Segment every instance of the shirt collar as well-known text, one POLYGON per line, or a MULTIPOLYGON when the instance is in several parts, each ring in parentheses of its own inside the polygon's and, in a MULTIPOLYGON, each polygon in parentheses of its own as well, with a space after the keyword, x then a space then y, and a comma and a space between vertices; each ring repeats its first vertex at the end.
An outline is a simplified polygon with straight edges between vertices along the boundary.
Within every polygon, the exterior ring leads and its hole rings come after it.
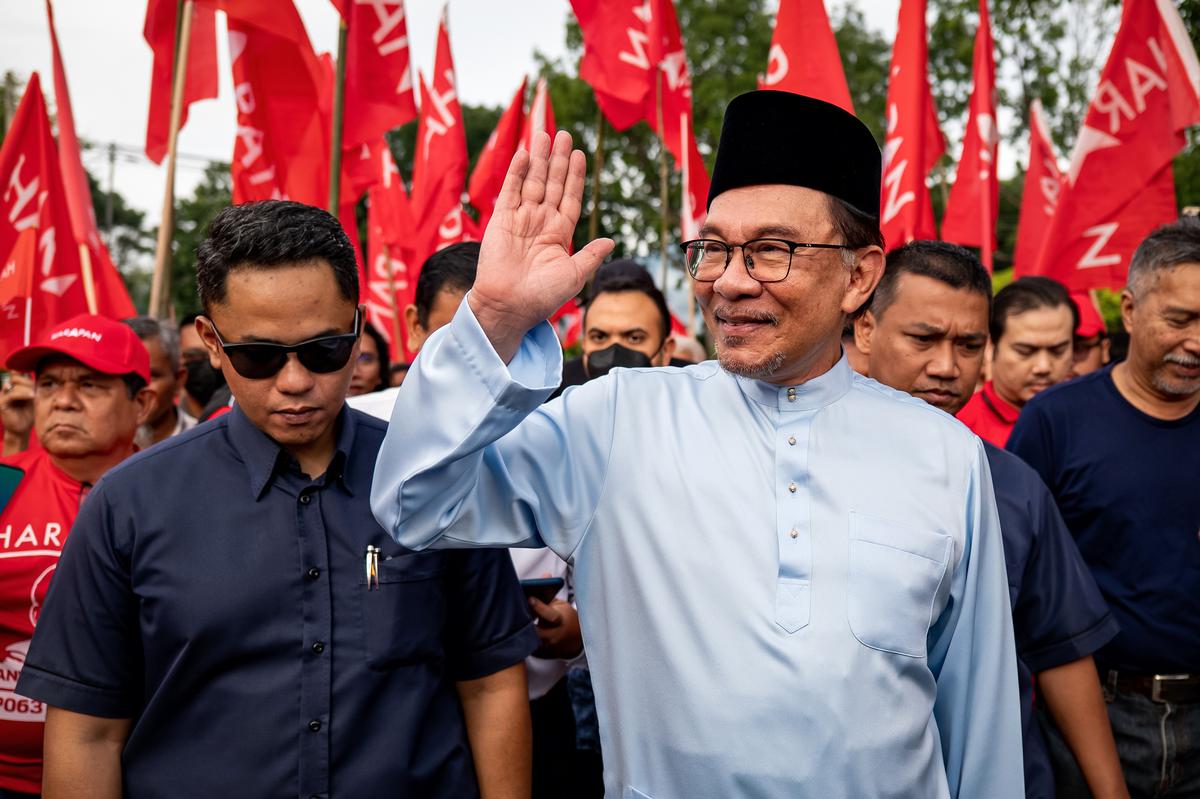
POLYGON ((801 384, 793 386, 783 386, 740 376, 735 376, 743 394, 757 403, 783 411, 810 411, 833 403, 848 392, 853 381, 854 374, 844 353, 842 357, 826 372, 801 384))
MULTIPOLYGON (((260 499, 276 474, 287 462, 288 454, 272 439, 253 424, 244 413, 239 405, 235 404, 229 413, 228 430, 231 443, 241 456, 247 467, 251 482, 251 489, 256 500, 260 499)), ((350 481, 346 479, 346 468, 354 439, 356 424, 352 415, 344 404, 335 423, 335 454, 326 473, 326 481, 336 478, 349 495, 353 495, 350 481)))
POLYGON ((995 390, 993 381, 987 381, 982 390, 987 405, 1002 421, 1009 425, 1015 424, 1020 414, 1020 409, 1013 406, 1000 396, 995 390))

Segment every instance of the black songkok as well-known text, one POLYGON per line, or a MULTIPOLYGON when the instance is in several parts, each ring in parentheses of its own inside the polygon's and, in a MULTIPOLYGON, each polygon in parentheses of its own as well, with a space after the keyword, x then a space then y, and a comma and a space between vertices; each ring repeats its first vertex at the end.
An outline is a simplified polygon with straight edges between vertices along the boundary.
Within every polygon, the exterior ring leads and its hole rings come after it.
POLYGON ((789 92, 762 90, 743 94, 733 99, 726 108, 707 204, 727 190, 748 186, 768 184, 797 185, 826 193, 843 201, 865 215, 879 219, 882 159, 880 150, 867 126, 855 116, 833 104, 789 92))

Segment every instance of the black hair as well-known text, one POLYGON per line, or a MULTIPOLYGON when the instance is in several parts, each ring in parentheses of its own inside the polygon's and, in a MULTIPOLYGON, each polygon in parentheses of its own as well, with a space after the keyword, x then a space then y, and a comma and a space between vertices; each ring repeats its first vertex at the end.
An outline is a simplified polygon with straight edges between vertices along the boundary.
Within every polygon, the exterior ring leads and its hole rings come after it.
POLYGON ((899 279, 904 273, 932 278, 955 289, 962 289, 985 296, 990 306, 992 299, 992 285, 990 276, 977 256, 967 249, 946 242, 918 240, 907 243, 887 254, 884 273, 864 309, 869 309, 876 319, 880 319, 895 300, 899 279))
POLYGON ((647 296, 655 305, 659 313, 663 342, 671 335, 671 315, 663 293, 658 289, 649 273, 643 266, 632 260, 617 260, 604 265, 597 271, 583 311, 583 325, 585 330, 587 311, 598 296, 605 293, 638 292, 647 296))
POLYGON ((410 368, 411 364, 404 362, 398 362, 389 366, 389 374, 397 374, 401 372, 407 372, 410 368))
POLYGON ((186 329, 193 327, 196 319, 201 315, 199 312, 191 312, 184 316, 179 323, 179 329, 181 332, 186 329))
POLYGON ((472 286, 475 280, 480 249, 479 242, 463 242, 451 245, 429 256, 423 264, 417 283, 414 302, 417 312, 418 320, 422 327, 428 329, 429 315, 438 294, 445 290, 467 292, 472 286))
POLYGON ((857 249, 874 245, 884 249, 885 240, 881 230, 878 218, 869 216, 859 211, 839 198, 827 194, 830 214, 834 226, 846 246, 857 249))
POLYGON ((197 248, 197 285, 200 301, 206 312, 215 304, 224 302, 228 273, 238 269, 260 269, 301 264, 323 259, 331 267, 341 295, 355 304, 359 298, 358 269, 353 248, 339 220, 322 209, 290 201, 269 200, 227 207, 218 213, 210 224, 207 237, 197 248))
POLYGON ((389 346, 387 341, 379 331, 369 322, 365 322, 363 326, 363 333, 373 339, 378 353, 380 385, 378 391, 387 386, 390 370, 389 346))
POLYGON ((1019 279, 1002 288, 995 296, 989 330, 993 344, 998 342, 1005 332, 1007 321, 1009 317, 1040 308, 1068 307, 1072 317, 1071 334, 1078 328, 1080 318, 1079 309, 1071 298, 1065 286, 1057 281, 1044 276, 1027 276, 1019 279))
POLYGON ((128 373, 121 376, 126 388, 128 396, 131 400, 135 398, 142 389, 147 387, 147 383, 140 375, 133 373, 128 373))

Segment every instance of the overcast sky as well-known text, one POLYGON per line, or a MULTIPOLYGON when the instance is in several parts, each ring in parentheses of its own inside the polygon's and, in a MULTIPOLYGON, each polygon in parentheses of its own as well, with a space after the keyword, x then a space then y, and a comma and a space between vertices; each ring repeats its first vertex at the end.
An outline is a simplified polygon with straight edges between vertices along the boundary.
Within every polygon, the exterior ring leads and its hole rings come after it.
MULTIPOLYGON (((152 54, 141 34, 147 0, 54 0, 57 25, 79 137, 98 146, 84 155, 85 164, 105 187, 108 179, 107 144, 112 141, 140 155, 119 155, 115 169, 115 188, 132 205, 147 212, 152 225, 160 218, 164 171, 141 156, 144 144, 152 54)), ((564 27, 570 11, 568 0, 450 0, 450 28, 461 99, 468 104, 505 105, 523 75, 535 73, 534 49, 556 58, 565 52, 564 27)), ((177 180, 177 194, 186 197, 201 177, 202 159, 229 160, 233 146, 235 115, 222 14, 219 18, 220 98, 194 104, 179 141, 180 154, 191 157, 181 159, 177 180)), ((42 75, 44 90, 52 94, 50 47, 43 0, 0 0, 0 72, 10 70, 24 76, 37 69, 42 75)), ((443 0, 407 0, 408 31, 415 65, 428 73, 432 66, 437 25, 443 0)), ((329 0, 295 0, 316 51, 336 51, 337 15, 329 0)), ((894 33, 899 0, 857 0, 867 19, 890 39, 894 33)))

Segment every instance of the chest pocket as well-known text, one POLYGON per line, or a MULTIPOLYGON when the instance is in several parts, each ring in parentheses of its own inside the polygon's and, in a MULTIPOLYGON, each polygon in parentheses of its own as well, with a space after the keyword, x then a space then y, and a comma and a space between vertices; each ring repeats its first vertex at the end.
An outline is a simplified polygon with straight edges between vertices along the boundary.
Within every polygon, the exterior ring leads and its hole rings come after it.
POLYGON ((439 660, 443 657, 442 634, 445 625, 447 596, 444 577, 447 570, 447 562, 443 552, 381 555, 378 566, 378 587, 373 582, 368 585, 365 573, 359 577, 365 650, 368 666, 372 669, 381 671, 415 663, 439 660))
POLYGON ((851 511, 847 611, 849 627, 859 642, 870 648, 910 657, 924 657, 938 589, 945 575, 952 548, 952 538, 940 533, 911 530, 886 521, 851 511))

